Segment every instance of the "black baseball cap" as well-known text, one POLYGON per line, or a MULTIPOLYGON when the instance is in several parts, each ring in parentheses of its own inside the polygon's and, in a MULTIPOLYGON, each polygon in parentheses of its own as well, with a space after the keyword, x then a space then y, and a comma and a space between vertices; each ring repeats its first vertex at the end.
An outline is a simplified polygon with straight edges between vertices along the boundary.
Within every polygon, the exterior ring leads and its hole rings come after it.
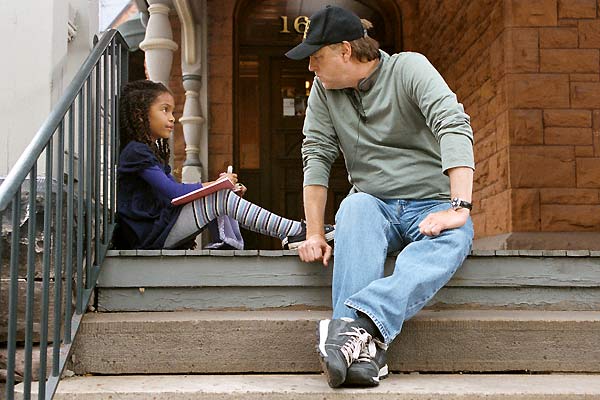
POLYGON ((299 60, 308 57, 326 45, 348 41, 356 40, 366 35, 366 30, 362 25, 360 18, 352 12, 340 7, 330 5, 310 16, 304 35, 304 41, 292 49, 285 54, 289 59, 299 60))

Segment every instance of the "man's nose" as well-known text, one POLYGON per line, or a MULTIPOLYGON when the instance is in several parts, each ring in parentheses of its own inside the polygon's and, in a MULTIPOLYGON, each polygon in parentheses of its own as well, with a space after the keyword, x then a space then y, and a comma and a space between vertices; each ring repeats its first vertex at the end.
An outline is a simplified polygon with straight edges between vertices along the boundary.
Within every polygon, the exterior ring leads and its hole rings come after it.
POLYGON ((309 60, 309 65, 308 67, 309 71, 313 72, 315 71, 315 67, 316 67, 314 62, 311 60, 309 60))

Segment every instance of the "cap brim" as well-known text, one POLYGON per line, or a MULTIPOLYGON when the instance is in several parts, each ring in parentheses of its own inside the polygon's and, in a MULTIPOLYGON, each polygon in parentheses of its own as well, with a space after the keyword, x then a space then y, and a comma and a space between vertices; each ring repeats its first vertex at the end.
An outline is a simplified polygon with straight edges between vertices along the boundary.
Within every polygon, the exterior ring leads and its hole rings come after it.
POLYGON ((300 60, 308 57, 317 51, 325 45, 323 44, 309 44, 305 41, 288 51, 285 55, 287 57, 294 60, 300 60))

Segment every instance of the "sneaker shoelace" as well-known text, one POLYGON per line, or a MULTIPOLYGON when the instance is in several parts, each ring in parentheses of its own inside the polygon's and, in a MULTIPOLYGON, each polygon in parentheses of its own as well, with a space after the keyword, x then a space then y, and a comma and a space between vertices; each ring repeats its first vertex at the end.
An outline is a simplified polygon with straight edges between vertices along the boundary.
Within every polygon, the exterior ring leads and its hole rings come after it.
POLYGON ((373 340, 369 340, 362 348, 356 360, 358 362, 367 362, 371 361, 374 356, 375 358, 376 352, 376 345, 374 341, 373 340))
MULTIPOLYGON (((358 359, 364 347, 367 347, 367 343, 372 343, 370 334, 366 330, 362 328, 352 327, 352 331, 346 332, 340 334, 351 337, 344 343, 340 350, 344 356, 347 366, 351 365, 353 361, 358 359)), ((374 342, 372 346, 375 346, 374 342)))

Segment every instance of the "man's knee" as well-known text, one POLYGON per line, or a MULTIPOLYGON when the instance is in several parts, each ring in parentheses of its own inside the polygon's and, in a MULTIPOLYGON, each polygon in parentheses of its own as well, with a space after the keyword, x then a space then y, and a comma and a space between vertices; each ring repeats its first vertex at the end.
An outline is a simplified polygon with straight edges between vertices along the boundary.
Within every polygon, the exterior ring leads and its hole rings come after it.
POLYGON ((371 219, 376 215, 382 213, 378 203, 380 200, 370 194, 364 193, 354 193, 344 199, 340 205, 335 217, 336 223, 340 223, 340 221, 345 220, 359 221, 365 219, 371 219))

